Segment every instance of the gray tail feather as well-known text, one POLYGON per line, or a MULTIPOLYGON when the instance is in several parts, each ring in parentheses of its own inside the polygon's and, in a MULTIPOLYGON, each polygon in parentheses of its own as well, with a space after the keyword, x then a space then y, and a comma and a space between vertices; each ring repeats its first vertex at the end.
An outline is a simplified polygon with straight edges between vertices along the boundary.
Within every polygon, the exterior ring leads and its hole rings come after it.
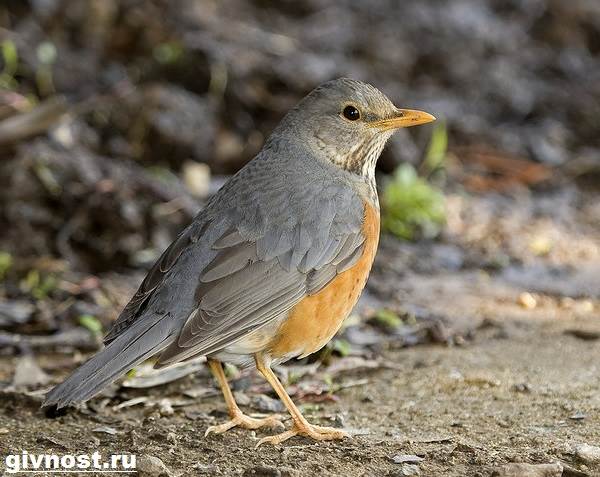
POLYGON ((138 321, 76 370, 62 383, 53 388, 46 396, 43 407, 56 405, 58 409, 74 403, 84 402, 92 397, 123 374, 139 363, 155 354, 168 345, 172 337, 170 327, 165 326, 167 320, 160 318, 153 323, 141 323, 138 321), (142 324, 146 329, 140 329, 142 324))

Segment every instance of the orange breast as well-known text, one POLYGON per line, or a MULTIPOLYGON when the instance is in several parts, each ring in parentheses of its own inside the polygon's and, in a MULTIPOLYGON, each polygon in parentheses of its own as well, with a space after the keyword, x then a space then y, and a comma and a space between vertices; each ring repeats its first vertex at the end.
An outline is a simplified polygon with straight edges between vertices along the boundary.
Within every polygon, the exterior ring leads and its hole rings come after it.
POLYGON ((322 348, 335 334, 356 303, 366 283, 374 258, 377 249, 379 237, 379 211, 372 206, 365 203, 365 212, 362 230, 365 237, 365 245, 363 254, 356 265, 340 274, 325 287, 316 294, 305 298, 292 309, 287 319, 282 323, 269 347, 274 358, 279 358, 291 355, 308 355, 322 348))

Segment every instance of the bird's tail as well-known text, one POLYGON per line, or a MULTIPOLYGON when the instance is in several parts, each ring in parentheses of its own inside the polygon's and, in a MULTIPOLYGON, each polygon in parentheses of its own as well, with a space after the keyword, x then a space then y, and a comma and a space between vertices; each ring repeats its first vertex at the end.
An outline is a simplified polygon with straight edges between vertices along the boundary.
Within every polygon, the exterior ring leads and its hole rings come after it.
POLYGON ((166 326, 166 322, 171 321, 166 317, 159 317, 153 322, 139 319, 120 335, 99 352, 77 369, 62 383, 53 388, 46 396, 43 407, 56 405, 58 409, 74 403, 84 402, 92 397, 123 374, 139 363, 155 354, 169 344, 173 337, 170 326, 166 326))

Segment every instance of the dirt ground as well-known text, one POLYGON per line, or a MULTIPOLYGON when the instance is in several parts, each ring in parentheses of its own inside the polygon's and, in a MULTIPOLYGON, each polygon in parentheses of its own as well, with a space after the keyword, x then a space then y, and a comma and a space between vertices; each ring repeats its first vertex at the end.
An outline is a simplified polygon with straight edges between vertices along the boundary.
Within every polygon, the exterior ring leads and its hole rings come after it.
MULTIPOLYGON (((509 462, 551 463, 558 460, 587 473, 569 475, 600 475, 600 467, 583 466, 569 451, 571 443, 600 443, 598 345, 564 333, 575 324, 570 320, 545 319, 535 323, 509 323, 485 328, 474 342, 462 347, 420 346, 384 354, 386 358, 401 365, 403 370, 384 370, 366 373, 368 384, 339 392, 339 403, 323 405, 307 414, 313 422, 331 424, 331 416, 340 416, 346 427, 368 433, 343 442, 314 443, 298 438, 278 447, 263 446, 255 450, 256 437, 250 431, 234 430, 224 435, 203 437, 206 427, 224 419, 221 397, 211 397, 186 408, 167 418, 135 408, 97 415, 73 413, 56 419, 47 419, 34 403, 2 399, 1 428, 11 439, 2 438, 1 454, 26 449, 30 451, 91 452, 99 448, 102 453, 127 452, 159 456, 174 474, 193 475, 278 475, 274 469, 290 475, 342 475, 353 476, 402 475, 402 467, 391 460, 397 454, 417 455, 425 459, 418 465, 423 476, 489 476, 495 466, 509 462), (89 429, 107 425, 119 430, 117 435, 93 433, 89 429)), ((589 325, 600 331, 596 319, 594 323, 578 320, 578 325, 589 325)))
MULTIPOLYGON (((84 408, 50 419, 39 408, 41 386, 25 393, 5 389, 0 396, 0 455, 26 450, 30 452, 125 452, 159 457, 173 475, 205 475, 490 476, 506 463, 563 464, 563 473, 534 475, 600 476, 600 464, 577 453, 578 446, 600 444, 599 301, 598 223, 583 218, 598 217, 597 195, 574 189, 532 195, 464 197, 460 195, 448 195, 449 221, 442 241, 409 245, 384 237, 369 285, 356 314, 363 315, 370 306, 412 310, 418 316, 438 320, 438 339, 412 347, 396 338, 363 349, 349 332, 354 322, 340 334, 352 343, 350 356, 334 358, 324 374, 316 373, 314 379, 322 381, 328 372, 339 389, 331 399, 296 399, 312 422, 347 428, 354 438, 336 443, 315 443, 297 437, 275 448, 265 444, 256 450, 257 438, 266 434, 234 429, 225 435, 204 437, 207 426, 225 421, 224 406, 206 369, 163 386, 146 389, 114 388, 84 408), (551 237, 552 246, 539 255, 532 253, 531 243, 538 244, 540 237, 551 237), (115 409, 122 402, 150 396, 155 401, 115 409), (504 253, 510 257, 508 264, 494 268, 490 266, 504 253), (520 229, 519 242, 512 242, 511 230, 520 229), (420 462, 393 462, 407 455, 420 462)), ((55 383, 81 356, 41 353, 35 358, 55 383)), ((246 372, 232 380, 242 403, 270 392, 258 378, 246 372)), ((9 382, 19 357, 7 356, 0 359, 0 381, 9 382)), ((244 407, 251 415, 257 411, 253 404, 244 407)), ((279 412, 277 403, 264 397, 279 412)))

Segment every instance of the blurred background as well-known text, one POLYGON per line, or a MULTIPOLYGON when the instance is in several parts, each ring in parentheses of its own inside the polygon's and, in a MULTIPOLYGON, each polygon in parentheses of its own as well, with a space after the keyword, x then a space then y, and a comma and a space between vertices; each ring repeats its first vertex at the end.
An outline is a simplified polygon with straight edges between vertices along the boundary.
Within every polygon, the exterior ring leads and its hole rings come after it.
POLYGON ((599 337, 600 252, 600 3, 596 0, 435 0, 374 2, 310 0, 221 0, 6 0, 0 8, 0 387, 30 389, 55 381, 84 357, 72 351, 92 351, 157 257, 224 181, 258 152, 269 133, 289 108, 320 83, 343 75, 370 82, 387 94, 398 106, 429 111, 439 119, 433 126, 398 131, 385 150, 378 168, 384 232, 380 253, 366 292, 348 326, 319 358, 327 364, 335 357, 376 361, 388 351, 419 343, 466 344, 512 321, 537 323, 560 318, 572 338, 589 344, 599 337))

